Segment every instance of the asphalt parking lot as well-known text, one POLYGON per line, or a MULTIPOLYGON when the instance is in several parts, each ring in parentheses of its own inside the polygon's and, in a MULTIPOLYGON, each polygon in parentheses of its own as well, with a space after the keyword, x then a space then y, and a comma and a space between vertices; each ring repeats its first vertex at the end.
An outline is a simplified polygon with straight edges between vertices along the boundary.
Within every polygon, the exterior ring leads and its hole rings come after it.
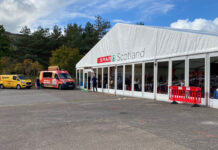
POLYGON ((196 150, 218 150, 218 110, 204 107, 197 108, 193 108, 189 105, 180 104, 178 105, 172 105, 168 103, 136 98, 117 96, 100 93, 84 92, 77 90, 62 90, 62 91, 50 89, 36 90, 21 90, 5 89, 0 91, 0 150, 187 150, 191 149, 196 150))

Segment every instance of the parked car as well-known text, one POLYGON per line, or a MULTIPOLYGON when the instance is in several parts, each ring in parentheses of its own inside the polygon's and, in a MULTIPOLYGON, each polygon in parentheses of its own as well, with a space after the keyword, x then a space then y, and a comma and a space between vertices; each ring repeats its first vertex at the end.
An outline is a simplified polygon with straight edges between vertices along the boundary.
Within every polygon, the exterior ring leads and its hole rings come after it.
POLYGON ((30 89, 32 86, 32 81, 23 75, 0 75, 0 87, 1 89, 6 88, 15 88, 19 89, 26 88, 30 89))

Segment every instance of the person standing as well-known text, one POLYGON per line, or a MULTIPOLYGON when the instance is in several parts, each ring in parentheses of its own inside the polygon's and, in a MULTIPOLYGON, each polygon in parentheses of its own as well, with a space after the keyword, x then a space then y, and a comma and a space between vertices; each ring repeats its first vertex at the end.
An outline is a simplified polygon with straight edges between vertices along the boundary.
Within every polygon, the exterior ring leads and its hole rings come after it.
POLYGON ((36 79, 36 83, 35 84, 37 89, 40 89, 40 81, 38 77, 36 79))
POLYGON ((92 79, 93 87, 93 92, 95 92, 95 90, 94 90, 95 88, 97 93, 97 80, 96 75, 95 73, 92 79))

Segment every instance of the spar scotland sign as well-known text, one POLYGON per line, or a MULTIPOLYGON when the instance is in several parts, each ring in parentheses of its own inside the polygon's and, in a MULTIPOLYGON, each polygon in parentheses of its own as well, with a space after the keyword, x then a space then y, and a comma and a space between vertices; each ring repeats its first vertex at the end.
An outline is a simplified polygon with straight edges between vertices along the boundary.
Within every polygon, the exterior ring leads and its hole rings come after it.
POLYGON ((114 61, 119 62, 124 61, 137 59, 145 57, 145 49, 141 51, 132 52, 120 53, 118 53, 114 55, 106 56, 97 58, 97 62, 98 64, 101 63, 103 63, 116 62, 114 61))

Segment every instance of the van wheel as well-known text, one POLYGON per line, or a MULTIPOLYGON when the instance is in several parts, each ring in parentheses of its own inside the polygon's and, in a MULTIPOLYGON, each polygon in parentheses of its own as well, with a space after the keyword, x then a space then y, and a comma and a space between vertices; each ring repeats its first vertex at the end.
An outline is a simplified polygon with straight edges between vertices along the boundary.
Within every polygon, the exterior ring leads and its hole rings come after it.
POLYGON ((62 90, 62 85, 60 83, 58 86, 59 91, 60 90, 62 90))
POLYGON ((21 86, 19 85, 18 84, 16 88, 18 89, 21 89, 21 86))
POLYGON ((1 83, 0 88, 0 89, 4 89, 4 87, 1 83))

